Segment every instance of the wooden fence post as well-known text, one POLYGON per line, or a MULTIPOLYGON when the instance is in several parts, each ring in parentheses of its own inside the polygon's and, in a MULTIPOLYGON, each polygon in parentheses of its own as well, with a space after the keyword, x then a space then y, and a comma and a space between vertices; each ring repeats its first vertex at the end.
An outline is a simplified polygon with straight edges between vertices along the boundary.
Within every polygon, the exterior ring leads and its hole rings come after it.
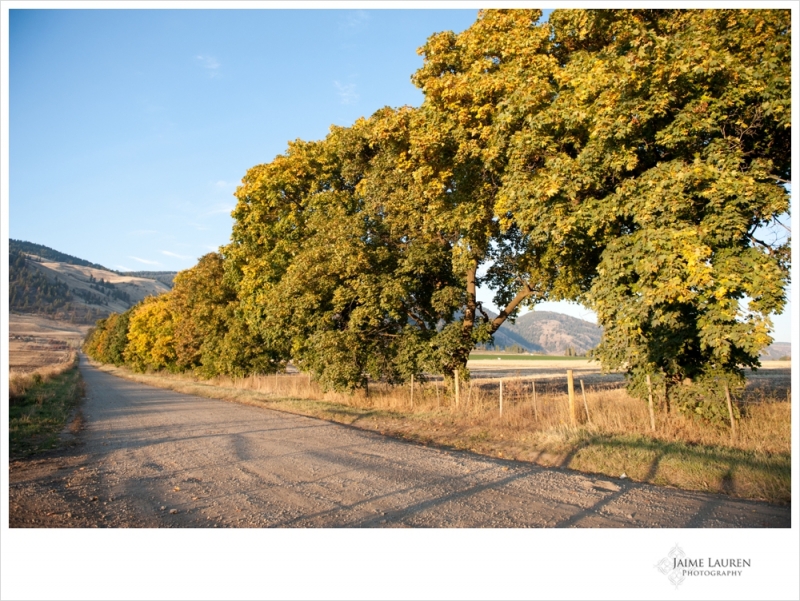
POLYGON ((589 412, 587 399, 584 386, 584 383, 582 379, 579 379, 582 392, 583 400, 586 413, 587 421, 591 426, 592 423, 589 412))
POLYGON ((455 400, 456 408, 460 407, 459 406, 459 371, 457 368, 454 372, 455 397, 455 400))
POLYGON ((736 430, 735 421, 732 409, 732 404, 728 386, 727 383, 724 385, 725 391, 730 420, 731 426, 731 435, 734 439, 736 435, 736 430))
POLYGON ((573 370, 567 370, 568 395, 569 407, 570 419, 573 426, 577 425, 576 417, 575 413, 574 386, 573 370))
POLYGON ((537 398, 536 394, 535 381, 535 379, 532 383, 533 406, 534 410, 534 417, 538 420, 537 398))
POLYGON ((646 376, 646 381, 648 389, 648 394, 649 398, 648 403, 649 414, 651 426, 651 429, 654 433, 656 429, 655 425, 655 421, 653 403, 652 388, 650 375, 648 373, 646 376))

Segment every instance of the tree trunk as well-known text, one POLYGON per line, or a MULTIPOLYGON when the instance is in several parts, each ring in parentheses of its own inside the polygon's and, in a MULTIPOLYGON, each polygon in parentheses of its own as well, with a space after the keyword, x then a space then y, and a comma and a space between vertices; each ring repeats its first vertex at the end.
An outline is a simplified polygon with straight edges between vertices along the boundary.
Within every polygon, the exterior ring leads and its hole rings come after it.
MULTIPOLYGON (((475 316, 478 305, 476 295, 476 278, 478 262, 474 258, 466 274, 466 292, 467 300, 465 308, 462 329, 462 339, 460 347, 454 350, 450 363, 444 367, 444 376, 450 379, 458 369, 464 374, 469 355, 474 346, 472 335, 475 324, 475 316)), ((526 283, 511 301, 490 324, 489 329, 490 334, 496 332, 509 316, 516 309, 520 303, 533 293, 533 289, 526 283)))
POLYGON ((454 377, 454 374, 460 372, 465 373, 466 365, 470 353, 473 348, 472 332, 475 324, 475 315, 477 307, 476 292, 476 284, 477 260, 473 259, 469 268, 466 274, 466 294, 467 298, 462 325, 461 341, 458 347, 453 350, 449 364, 444 366, 444 376, 449 379, 454 377))
POLYGON ((463 333, 465 338, 470 338, 475 321, 475 314, 477 306, 476 295, 476 283, 477 261, 473 260, 471 265, 466 275, 466 289, 467 301, 465 309, 463 324, 463 333))

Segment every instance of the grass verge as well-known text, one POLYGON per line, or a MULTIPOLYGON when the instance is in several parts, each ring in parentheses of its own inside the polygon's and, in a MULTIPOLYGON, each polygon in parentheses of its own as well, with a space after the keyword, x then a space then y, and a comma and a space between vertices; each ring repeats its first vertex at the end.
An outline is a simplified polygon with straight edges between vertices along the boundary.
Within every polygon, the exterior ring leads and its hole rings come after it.
POLYGON ((412 407, 408 389, 371 386, 369 397, 360 392, 351 396, 321 391, 306 375, 258 376, 236 380, 221 378, 209 381, 175 374, 136 374, 124 368, 101 366, 104 371, 155 386, 200 396, 244 403, 332 421, 425 445, 473 452, 489 456, 578 470, 617 478, 622 474, 635 481, 780 503, 791 501, 791 454, 790 403, 764 395, 746 406, 735 441, 726 428, 709 425, 673 412, 657 414, 657 433, 650 433, 646 404, 627 395, 624 390, 589 390, 586 401, 593 422, 569 425, 565 395, 541 394, 534 403, 523 386, 508 382, 504 415, 498 415, 493 385, 476 382, 461 392, 468 400, 455 408, 446 388, 433 382, 417 388, 412 407))
POLYGON ((75 359, 66 364, 43 371, 20 375, 11 375, 9 382, 9 452, 12 459, 22 458, 41 452, 54 449, 59 445, 60 435, 73 411, 84 394, 84 386, 75 359))

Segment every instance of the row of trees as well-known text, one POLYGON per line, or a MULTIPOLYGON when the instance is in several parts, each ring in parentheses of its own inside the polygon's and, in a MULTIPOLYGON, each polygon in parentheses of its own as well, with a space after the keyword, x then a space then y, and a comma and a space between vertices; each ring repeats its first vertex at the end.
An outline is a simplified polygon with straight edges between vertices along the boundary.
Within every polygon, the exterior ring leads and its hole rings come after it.
MULTIPOLYGON (((742 382, 742 367, 757 367, 759 351, 771 342, 769 313, 782 311, 789 274, 789 237, 765 239, 763 233, 787 213, 790 172, 790 43, 789 10, 555 10, 544 24, 539 10, 484 11, 466 32, 434 34, 420 51, 425 63, 412 79, 426 97, 420 107, 385 108, 349 127, 333 127, 324 141, 293 141, 284 155, 248 170, 238 190, 231 243, 176 278, 174 291, 132 308, 122 358, 138 368, 196 369, 204 374, 280 370, 289 359, 331 388, 348 389, 366 385, 368 377, 397 383, 426 372, 463 375, 468 353, 522 308, 546 300, 573 299, 594 310, 605 333, 595 355, 606 368, 627 370, 632 393, 641 395, 646 374, 666 397, 697 406, 721 378, 734 388, 742 382), (500 314, 491 320, 475 297, 481 283, 493 289, 500 314)), ((101 323, 86 347, 102 356, 102 336, 114 324, 101 323)))

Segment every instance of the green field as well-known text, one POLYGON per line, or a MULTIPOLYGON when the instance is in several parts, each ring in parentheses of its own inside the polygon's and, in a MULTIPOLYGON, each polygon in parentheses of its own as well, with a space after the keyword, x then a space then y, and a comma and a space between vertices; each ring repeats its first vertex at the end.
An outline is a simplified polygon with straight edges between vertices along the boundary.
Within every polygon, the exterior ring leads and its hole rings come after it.
POLYGON ((559 361, 561 360, 570 361, 581 360, 586 362, 587 358, 583 356, 574 356, 542 355, 531 355, 491 353, 474 353, 469 356, 469 360, 512 360, 517 361, 521 360, 540 361, 559 361))

